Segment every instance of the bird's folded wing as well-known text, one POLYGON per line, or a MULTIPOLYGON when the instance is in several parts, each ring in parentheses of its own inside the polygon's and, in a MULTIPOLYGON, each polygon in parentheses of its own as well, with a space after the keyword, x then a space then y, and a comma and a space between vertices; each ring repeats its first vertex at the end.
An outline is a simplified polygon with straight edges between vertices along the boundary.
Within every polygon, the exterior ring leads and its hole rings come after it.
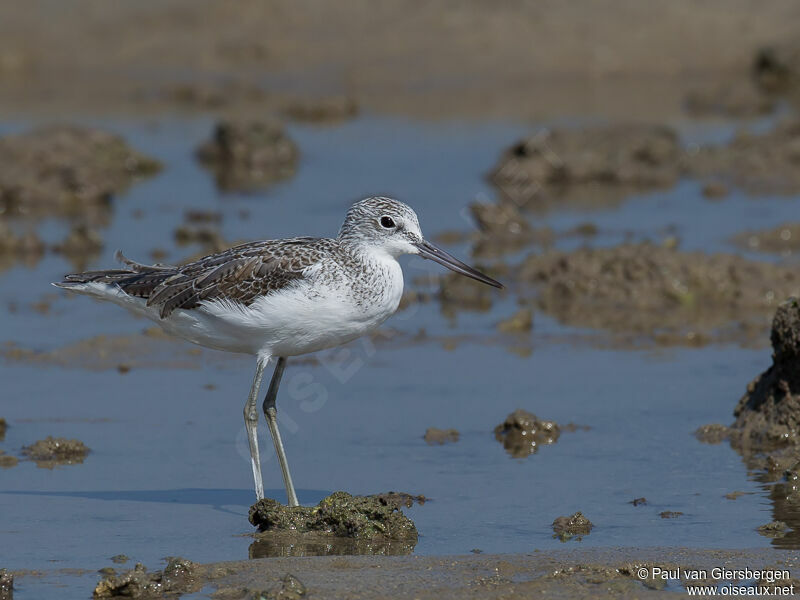
MULTIPOLYGON (((245 305, 249 305, 260 296, 271 293, 303 278, 307 269, 318 261, 319 256, 310 245, 300 260, 297 254, 288 254, 281 251, 286 244, 293 241, 282 240, 273 244, 262 242, 236 247, 222 253, 209 256, 179 268, 170 275, 166 275, 147 297, 147 306, 158 306, 162 319, 178 308, 189 309, 198 306, 201 301, 224 300, 245 305)), ((298 243, 308 243, 307 239, 298 239, 298 243)))

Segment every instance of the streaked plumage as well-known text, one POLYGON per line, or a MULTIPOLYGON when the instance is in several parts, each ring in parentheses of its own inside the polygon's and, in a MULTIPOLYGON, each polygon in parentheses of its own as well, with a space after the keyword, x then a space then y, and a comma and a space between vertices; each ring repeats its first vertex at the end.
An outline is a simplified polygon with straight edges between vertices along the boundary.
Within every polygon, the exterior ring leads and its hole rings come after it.
MULTIPOLYGON (((500 284, 423 240, 416 214, 410 207, 393 199, 376 197, 357 202, 350 208, 337 238, 295 238, 252 242, 179 266, 139 264, 117 253, 125 268, 72 274, 54 285, 116 303, 153 320, 169 333, 205 347, 257 355, 259 367, 245 412, 250 440, 257 494, 261 498, 260 471, 252 411, 263 368, 272 357, 282 357, 273 382, 280 379, 285 358, 340 345, 374 330, 397 309, 403 290, 403 276, 397 257, 402 254, 418 254, 485 283, 501 288, 500 284)), ((273 395, 265 400, 265 410, 281 462, 291 505, 296 501, 274 421, 275 382, 273 395)))

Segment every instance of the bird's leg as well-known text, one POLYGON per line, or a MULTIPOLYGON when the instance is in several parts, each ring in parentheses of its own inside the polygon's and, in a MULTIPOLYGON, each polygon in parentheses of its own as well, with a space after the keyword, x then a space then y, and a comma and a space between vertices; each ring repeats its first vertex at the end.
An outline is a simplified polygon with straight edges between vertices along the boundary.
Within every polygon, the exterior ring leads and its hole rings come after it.
POLYGON ((257 364, 257 368, 248 398, 244 408, 244 419, 248 437, 256 496, 258 501, 264 498, 264 494, 259 452, 257 434, 258 413, 257 412, 257 400, 263 374, 267 361, 259 358, 257 364))
POLYGON ((277 422, 276 399, 278 390, 285 366, 287 361, 286 357, 280 357, 275 368, 266 397, 263 404, 263 409, 274 445, 281 469, 287 493, 288 503, 289 507, 299 506, 299 504, 293 484, 285 452, 279 431, 277 422))

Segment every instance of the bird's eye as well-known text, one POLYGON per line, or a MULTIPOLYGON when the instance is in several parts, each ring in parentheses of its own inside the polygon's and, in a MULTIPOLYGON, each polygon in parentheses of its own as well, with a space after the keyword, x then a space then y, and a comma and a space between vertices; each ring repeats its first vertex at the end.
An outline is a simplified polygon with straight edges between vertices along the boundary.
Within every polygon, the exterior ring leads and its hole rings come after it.
POLYGON ((397 225, 395 223, 392 218, 387 216, 383 216, 382 218, 381 216, 380 222, 381 226, 388 229, 393 228, 397 225))

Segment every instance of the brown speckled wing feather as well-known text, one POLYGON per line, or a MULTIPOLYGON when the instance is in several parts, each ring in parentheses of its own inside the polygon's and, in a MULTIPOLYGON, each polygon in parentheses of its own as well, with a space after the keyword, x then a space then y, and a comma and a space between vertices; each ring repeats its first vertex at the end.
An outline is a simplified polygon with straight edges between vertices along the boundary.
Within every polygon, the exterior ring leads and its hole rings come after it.
POLYGON ((192 309, 202 301, 221 299, 248 305, 260 296, 274 292, 302 279, 306 270, 318 262, 323 254, 336 241, 317 238, 293 238, 281 240, 254 242, 234 247, 181 266, 145 265, 133 262, 121 255, 117 257, 129 268, 125 269, 81 273, 66 276, 65 282, 80 283, 94 282, 116 284, 127 294, 147 299, 147 306, 158 307, 161 318, 167 317, 176 309, 192 309))

